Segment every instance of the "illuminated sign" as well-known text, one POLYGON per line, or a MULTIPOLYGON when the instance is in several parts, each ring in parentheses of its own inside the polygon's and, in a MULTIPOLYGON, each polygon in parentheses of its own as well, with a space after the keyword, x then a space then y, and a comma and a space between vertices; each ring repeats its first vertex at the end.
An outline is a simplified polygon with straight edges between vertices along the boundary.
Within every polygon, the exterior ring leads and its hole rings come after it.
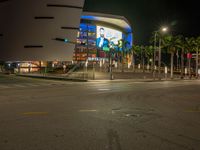
POLYGON ((101 26, 97 26, 97 33, 96 46, 100 49, 104 50, 105 51, 109 51, 111 47, 112 48, 114 49, 118 48, 118 43, 119 45, 118 41, 122 39, 122 32, 120 32, 120 31, 105 27, 101 26))

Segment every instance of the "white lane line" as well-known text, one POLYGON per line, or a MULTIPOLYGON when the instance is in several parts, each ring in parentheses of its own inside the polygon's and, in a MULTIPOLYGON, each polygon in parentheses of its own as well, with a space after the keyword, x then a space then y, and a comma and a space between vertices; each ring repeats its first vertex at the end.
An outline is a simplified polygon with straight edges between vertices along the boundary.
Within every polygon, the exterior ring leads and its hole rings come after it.
POLYGON ((6 89, 4 88, 8 89, 6 88, 12 88, 10 86, 2 85, 0 85, 0 88, 6 89))
POLYGON ((48 112, 25 112, 23 113, 21 114, 23 115, 48 115, 48 112))
POLYGON ((51 84, 49 83, 32 83, 34 84, 30 83, 27 83, 26 85, 34 87, 43 86, 51 86, 51 84))
POLYGON ((25 85, 17 84, 12 84, 11 87, 17 87, 22 88, 27 87, 25 85))
POLYGON ((98 89, 98 91, 110 91, 112 89, 98 89))
POLYGON ((88 109, 82 109, 84 110, 79 110, 79 112, 97 112, 97 110, 90 109, 92 110, 88 109))
POLYGON ((40 86, 37 84, 27 83, 24 85, 28 86, 32 86, 33 87, 40 86))

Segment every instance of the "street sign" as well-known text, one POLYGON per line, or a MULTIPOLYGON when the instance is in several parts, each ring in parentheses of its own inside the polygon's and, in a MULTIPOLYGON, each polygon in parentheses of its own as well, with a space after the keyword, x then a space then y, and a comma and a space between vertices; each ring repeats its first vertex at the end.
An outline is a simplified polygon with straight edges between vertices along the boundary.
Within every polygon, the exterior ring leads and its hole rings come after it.
POLYGON ((190 59, 192 58, 192 54, 191 53, 187 53, 187 58, 190 59))

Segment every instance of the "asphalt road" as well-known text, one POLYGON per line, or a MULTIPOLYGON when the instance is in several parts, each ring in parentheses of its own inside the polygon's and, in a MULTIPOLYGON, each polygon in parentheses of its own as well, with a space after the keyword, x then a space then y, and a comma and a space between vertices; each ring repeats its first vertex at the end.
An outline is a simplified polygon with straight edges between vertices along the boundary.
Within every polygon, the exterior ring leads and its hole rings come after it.
POLYGON ((57 81, 33 79, 12 76, 8 77, 0 76, 0 150, 200 150, 200 81, 176 81, 154 82, 118 81, 108 81, 80 83, 76 82, 57 81))

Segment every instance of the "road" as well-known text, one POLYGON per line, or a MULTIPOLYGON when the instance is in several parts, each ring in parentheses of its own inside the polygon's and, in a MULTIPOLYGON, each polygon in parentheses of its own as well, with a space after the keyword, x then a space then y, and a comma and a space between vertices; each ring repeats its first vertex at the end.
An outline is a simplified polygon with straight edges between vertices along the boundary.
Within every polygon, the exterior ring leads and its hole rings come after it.
POLYGON ((0 76, 0 150, 200 150, 200 81, 193 80, 189 81, 141 82, 131 81, 111 81, 73 82, 32 79, 12 76, 0 76))

